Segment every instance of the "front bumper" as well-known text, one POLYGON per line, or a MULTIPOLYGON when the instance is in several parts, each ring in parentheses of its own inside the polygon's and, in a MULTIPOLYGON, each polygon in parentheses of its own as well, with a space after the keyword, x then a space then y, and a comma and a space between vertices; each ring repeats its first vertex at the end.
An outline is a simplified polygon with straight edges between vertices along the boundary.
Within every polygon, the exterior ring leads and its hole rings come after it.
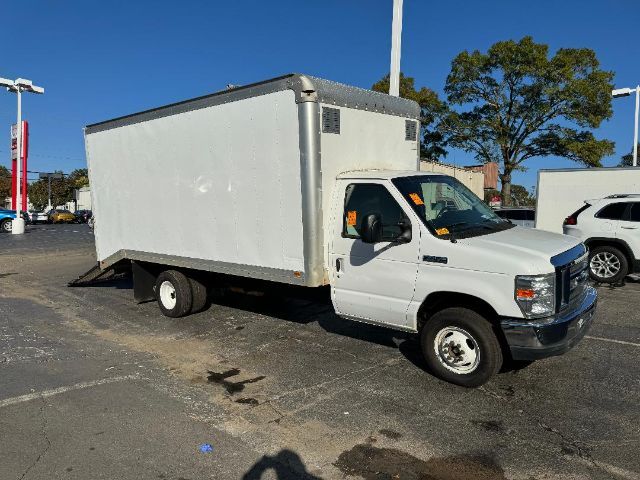
POLYGON ((534 360, 562 354, 574 347, 583 337, 590 328, 597 304, 597 291, 592 287, 587 287, 587 291, 584 299, 578 308, 570 312, 549 318, 529 321, 513 318, 506 318, 501 321, 501 327, 514 360, 534 360))

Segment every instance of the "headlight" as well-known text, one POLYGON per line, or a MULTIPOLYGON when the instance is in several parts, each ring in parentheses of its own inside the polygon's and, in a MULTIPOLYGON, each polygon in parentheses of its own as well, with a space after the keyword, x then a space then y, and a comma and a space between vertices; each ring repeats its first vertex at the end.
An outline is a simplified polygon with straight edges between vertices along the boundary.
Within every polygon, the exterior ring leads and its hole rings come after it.
POLYGON ((527 318, 539 318, 549 316, 553 314, 555 310, 555 274, 529 276, 516 276, 515 289, 515 299, 523 314, 527 318))

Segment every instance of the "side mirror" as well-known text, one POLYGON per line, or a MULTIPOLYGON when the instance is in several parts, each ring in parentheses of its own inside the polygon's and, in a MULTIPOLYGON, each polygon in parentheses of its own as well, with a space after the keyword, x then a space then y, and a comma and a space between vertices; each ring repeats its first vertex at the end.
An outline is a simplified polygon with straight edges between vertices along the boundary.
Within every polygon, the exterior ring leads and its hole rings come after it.
POLYGON ((409 220, 405 218, 398 223, 399 228, 400 227, 401 231, 400 235, 396 239, 396 243, 410 243, 412 239, 412 233, 411 224, 409 220))
POLYGON ((360 228, 360 235, 361 239, 364 243, 373 244, 381 241, 383 236, 383 228, 380 214, 367 214, 363 217, 360 228))

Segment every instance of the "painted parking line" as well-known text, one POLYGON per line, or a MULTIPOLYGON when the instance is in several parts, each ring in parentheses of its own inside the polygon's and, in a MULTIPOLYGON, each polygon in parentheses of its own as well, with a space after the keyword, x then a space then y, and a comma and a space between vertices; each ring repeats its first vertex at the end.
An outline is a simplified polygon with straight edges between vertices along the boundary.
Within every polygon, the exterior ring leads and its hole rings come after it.
POLYGON ((586 335, 584 338, 613 343, 632 346, 639 347, 640 347, 640 343, 611 339, 602 337, 598 337, 586 335))
POLYGON ((142 378, 138 375, 131 375, 127 376, 114 377, 79 383, 73 385, 65 386, 49 390, 39 392, 35 392, 17 397, 8 398, 0 401, 0 408, 16 404, 49 397, 72 391, 84 389, 107 384, 131 380, 136 380, 142 378))

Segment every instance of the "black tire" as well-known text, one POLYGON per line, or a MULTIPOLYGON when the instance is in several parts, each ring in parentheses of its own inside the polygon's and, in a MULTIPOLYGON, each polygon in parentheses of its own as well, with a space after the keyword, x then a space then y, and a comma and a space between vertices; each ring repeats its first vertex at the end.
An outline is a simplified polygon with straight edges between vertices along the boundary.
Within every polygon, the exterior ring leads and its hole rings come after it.
POLYGON ((448 382, 465 387, 476 387, 481 386, 500 370, 503 362, 502 350, 491 323, 481 315, 469 309, 456 307, 441 310, 428 319, 422 328, 420 341, 423 354, 429 369, 436 376, 448 382), (471 358, 477 358, 477 364, 473 362, 461 363, 457 365, 446 362, 444 350, 440 347, 436 352, 435 343, 438 336, 439 345, 446 344, 446 338, 462 338, 467 337, 467 345, 456 344, 451 346, 447 352, 451 354, 450 361, 458 358, 462 361, 471 358), (457 353, 463 354, 456 358, 457 353))
POLYGON ((12 220, 10 219, 3 219, 0 223, 0 232, 5 233, 11 233, 12 229, 12 220))
POLYGON ((627 258, 622 251, 615 247, 607 245, 595 247, 595 248, 589 252, 589 272, 590 276, 594 281, 602 283, 617 283, 623 280, 629 272, 629 263, 627 258), (599 274, 594 271, 596 260, 604 257, 605 258, 609 257, 611 260, 611 268, 617 265, 618 269, 617 274, 611 275, 603 275, 599 274))
POLYGON ((160 309, 164 315, 173 318, 178 318, 187 315, 191 310, 193 299, 190 282, 184 274, 175 270, 168 270, 161 273, 157 278, 155 286, 155 292, 158 304, 160 309), (173 290, 173 293, 167 293, 167 299, 163 293, 163 284, 167 283, 166 291, 173 290), (173 305, 169 303, 169 298, 175 300, 173 305))
POLYGON ((193 277, 189 277, 189 281, 191 289, 193 299, 191 309, 191 313, 197 313, 201 311, 206 308, 208 297, 208 292, 206 286, 201 282, 193 277))

